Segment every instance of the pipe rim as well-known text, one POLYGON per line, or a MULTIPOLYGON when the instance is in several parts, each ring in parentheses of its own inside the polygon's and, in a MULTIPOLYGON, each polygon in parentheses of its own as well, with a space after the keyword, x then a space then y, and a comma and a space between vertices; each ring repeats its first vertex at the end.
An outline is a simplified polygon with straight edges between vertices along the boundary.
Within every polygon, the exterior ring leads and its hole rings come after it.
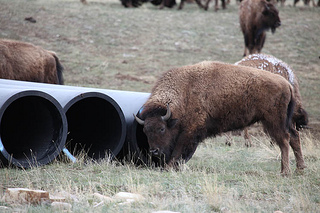
POLYGON ((63 108, 65 114, 67 115, 68 110, 73 106, 83 100, 89 98, 98 98, 108 102, 108 104, 111 104, 112 106, 116 111, 120 119, 121 127, 121 135, 117 145, 112 149, 109 157, 111 160, 115 158, 118 155, 122 148, 125 142, 127 129, 125 117, 123 112, 120 106, 119 105, 113 98, 106 94, 99 92, 91 91, 93 92, 84 92, 80 94, 73 98, 69 101, 67 103, 63 108))
POLYGON ((65 145, 66 140, 67 136, 67 128, 68 128, 66 116, 61 105, 55 98, 48 94, 44 92, 36 90, 24 90, 16 93, 9 98, 4 102, 0 108, 0 128, 2 124, 2 120, 3 116, 10 105, 14 102, 22 98, 29 97, 38 97, 46 101, 53 106, 56 111, 61 119, 60 134, 56 141, 58 145, 55 151, 45 157, 40 159, 35 162, 31 161, 26 158, 26 159, 22 161, 12 157, 6 149, 2 140, 1 131, 0 134, 0 152, 7 161, 5 163, 19 167, 24 168, 30 168, 33 166, 39 166, 47 164, 54 160, 60 153, 65 145))

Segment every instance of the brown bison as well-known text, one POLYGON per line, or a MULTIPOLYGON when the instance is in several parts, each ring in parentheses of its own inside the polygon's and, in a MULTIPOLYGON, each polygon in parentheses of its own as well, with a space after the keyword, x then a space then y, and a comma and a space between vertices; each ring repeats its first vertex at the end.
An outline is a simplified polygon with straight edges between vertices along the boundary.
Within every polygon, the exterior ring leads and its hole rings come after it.
POLYGON ((149 146, 149 150, 152 155, 158 156, 169 166, 176 166, 179 160, 188 161, 194 153, 199 143, 207 137, 234 130, 241 129, 259 121, 263 124, 264 128, 277 143, 281 150, 281 173, 285 175, 290 174, 289 159, 289 145, 296 152, 302 152, 293 145, 289 144, 290 136, 294 134, 291 123, 295 100, 291 84, 282 77, 268 72, 262 72, 254 68, 214 62, 203 62, 197 64, 169 70, 157 82, 152 91, 151 95, 136 118, 137 123, 144 125, 143 130, 147 137, 149 146))
MULTIPOLYGON (((219 4, 218 6, 219 3, 218 2, 220 1, 216 0, 215 1, 215 5, 214 10, 217 11, 219 10, 219 4)), ((206 3, 204 7, 205 10, 208 10, 209 6, 209 4, 211 0, 206 0, 206 3)), ((225 0, 221 0, 223 10, 224 9, 226 9, 226 4, 225 0)))
POLYGON ((164 9, 162 8, 167 7, 171 8, 176 5, 176 1, 174 0, 120 0, 122 5, 127 8, 138 7, 139 7, 143 4, 149 2, 156 6, 160 5, 160 9, 164 9))
POLYGON ((266 30, 271 29, 272 33, 274 33, 277 27, 281 26, 281 22, 279 16, 278 11, 275 6, 271 3, 264 0, 243 0, 240 5, 239 15, 240 25, 243 33, 245 46, 243 57, 247 55, 247 51, 249 50, 249 54, 259 53, 263 47, 266 37, 266 30))
MULTIPOLYGON (((181 0, 178 8, 179 10, 183 9, 183 8, 185 1, 188 1, 186 0, 181 0)), ((201 2, 201 0, 195 0, 195 1, 199 7, 203 9, 204 7, 201 2)), ((207 0, 209 1, 211 0, 207 0)), ((161 10, 161 7, 160 8, 161 10)))
MULTIPOLYGON (((316 7, 320 7, 320 0, 318 0, 318 2, 316 5, 315 0, 303 0, 305 6, 306 4, 306 6, 309 5, 310 1, 312 1, 313 6, 316 7)), ((298 0, 294 0, 294 2, 293 6, 297 6, 295 5, 300 1, 298 0)))
MULTIPOLYGON (((305 168, 305 166, 301 150, 300 136, 298 130, 304 127, 308 124, 308 115, 302 105, 301 94, 300 96, 299 85, 298 80, 290 66, 284 62, 278 59, 273 56, 264 54, 254 54, 246 57, 235 64, 238 65, 252 67, 271 72, 272 73, 280 75, 286 79, 294 88, 294 95, 296 102, 294 109, 292 120, 292 128, 293 133, 290 139, 290 145, 296 147, 296 149, 301 151, 294 152, 296 159, 297 164, 297 168, 301 169, 305 168)), ((251 142, 247 130, 249 129, 245 128, 245 138, 251 146, 251 142)))
POLYGON ((10 40, 0 39, 0 78, 7 79, 27 81, 47 83, 58 84, 63 84, 63 75, 62 77, 63 68, 59 61, 59 60, 55 53, 33 45, 33 44, 10 40))
MULTIPOLYGON (((209 7, 209 3, 212 1, 210 0, 205 0, 205 5, 202 4, 201 0, 195 0, 195 1, 199 7, 205 10, 208 10, 209 7)), ((182 9, 184 5, 184 2, 187 0, 181 0, 178 9, 182 9)), ((218 0, 215 0, 215 10, 216 12, 219 8, 218 4, 218 0)), ((226 4, 225 0, 221 0, 223 9, 226 9, 226 4)))

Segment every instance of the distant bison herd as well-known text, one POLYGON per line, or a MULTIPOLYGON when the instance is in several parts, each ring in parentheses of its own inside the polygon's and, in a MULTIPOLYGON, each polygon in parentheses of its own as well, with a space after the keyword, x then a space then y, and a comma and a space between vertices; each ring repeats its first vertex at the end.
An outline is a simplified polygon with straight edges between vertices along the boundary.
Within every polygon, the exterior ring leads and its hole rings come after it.
MULTIPOLYGON (((164 73, 158 80, 152 90, 150 97, 135 117, 136 121, 143 126, 143 130, 148 140, 150 155, 159 159, 161 166, 170 167, 177 167, 180 161, 186 162, 192 157, 200 142, 208 137, 235 130, 243 129, 247 132, 249 126, 258 122, 262 124, 265 131, 278 145, 281 151, 281 174, 286 175, 290 174, 289 157, 289 148, 291 147, 295 156, 297 170, 304 170, 305 165, 300 143, 299 130, 308 124, 308 115, 303 106, 297 78, 289 65, 270 55, 260 54, 266 38, 266 30, 270 29, 273 33, 281 24, 278 10, 273 4, 264 0, 243 0, 240 5, 239 16, 240 26, 243 33, 245 46, 244 54, 245 58, 233 65, 219 62, 208 61, 172 69, 164 73)), ((0 39, 0 78, 38 82, 57 84, 63 84, 63 67, 55 53, 29 43, 4 39, 0 39)), ((176 4, 175 0, 152 0, 151 3, 160 7, 172 7, 176 4)), ((142 3, 150 0, 120 0, 125 7, 138 7, 142 3)), ((200 0, 195 0, 200 8, 208 9, 209 0, 203 6, 200 0)), ((183 8, 184 0, 181 0, 179 10, 183 8)), ((86 0, 80 0, 86 5, 86 0)))
MULTIPOLYGON (((165 7, 171 8, 176 5, 176 0, 120 0, 123 6, 127 8, 134 7, 139 7, 143 4, 149 2, 156 6, 159 6, 159 9, 163 9, 165 7)), ((209 4, 212 0, 181 0, 178 9, 182 9, 183 7, 184 2, 187 1, 191 3, 196 2, 200 8, 207 10, 209 8, 209 4), (205 4, 204 6, 202 3, 203 1, 205 4)), ((315 7, 320 7, 320 0, 318 0, 317 5, 314 0, 302 0, 305 5, 309 5, 311 1, 312 1, 312 5, 315 7)), ((285 2, 285 0, 267 0, 273 3, 281 2, 281 6, 284 6, 285 2)), ((226 4, 230 3, 230 0, 224 1, 226 0, 221 0, 223 10, 224 9, 226 9, 226 4)), ((214 0, 215 4, 214 9, 216 12, 219 8, 218 4, 219 0, 214 0)), ((294 0, 293 6, 297 6, 295 5, 300 1, 298 0, 294 0)), ((86 0, 81 0, 81 2, 87 4, 86 0)), ((237 3, 243 1, 241 0, 236 0, 237 3)))

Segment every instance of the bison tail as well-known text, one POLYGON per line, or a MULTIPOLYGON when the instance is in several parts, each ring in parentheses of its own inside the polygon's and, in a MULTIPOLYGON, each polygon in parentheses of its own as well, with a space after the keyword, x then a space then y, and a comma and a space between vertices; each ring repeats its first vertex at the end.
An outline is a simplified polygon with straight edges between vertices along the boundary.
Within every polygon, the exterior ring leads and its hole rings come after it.
POLYGON ((288 105, 287 112, 286 125, 286 129, 288 129, 291 133, 292 131, 291 132, 292 125, 292 119, 294 111, 294 108, 296 103, 293 93, 293 89, 294 88, 290 87, 291 96, 290 101, 288 105))
POLYGON ((54 56, 56 63, 56 67, 58 82, 57 82, 58 84, 62 85, 64 84, 63 73, 64 68, 61 64, 58 57, 54 54, 52 55, 54 56))

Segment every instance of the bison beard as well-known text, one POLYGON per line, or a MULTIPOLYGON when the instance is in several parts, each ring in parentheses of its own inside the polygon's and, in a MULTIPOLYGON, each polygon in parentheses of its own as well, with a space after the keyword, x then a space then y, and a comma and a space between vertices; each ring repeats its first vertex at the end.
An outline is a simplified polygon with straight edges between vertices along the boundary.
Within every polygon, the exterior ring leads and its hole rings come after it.
POLYGON ((170 70, 159 79, 153 89, 150 97, 144 105, 140 113, 136 118, 137 122, 145 126, 143 130, 147 137, 151 154, 164 158, 166 166, 175 166, 180 160, 187 161, 191 158, 200 142, 207 137, 234 130, 241 129, 259 121, 263 124, 264 128, 277 143, 281 150, 281 173, 285 175, 290 174, 289 159, 289 146, 291 145, 294 152, 302 152, 298 148, 289 143, 290 135, 292 131, 291 119, 294 105, 293 89, 289 82, 280 76, 267 72, 262 72, 254 68, 233 65, 216 62, 204 62, 170 70))

